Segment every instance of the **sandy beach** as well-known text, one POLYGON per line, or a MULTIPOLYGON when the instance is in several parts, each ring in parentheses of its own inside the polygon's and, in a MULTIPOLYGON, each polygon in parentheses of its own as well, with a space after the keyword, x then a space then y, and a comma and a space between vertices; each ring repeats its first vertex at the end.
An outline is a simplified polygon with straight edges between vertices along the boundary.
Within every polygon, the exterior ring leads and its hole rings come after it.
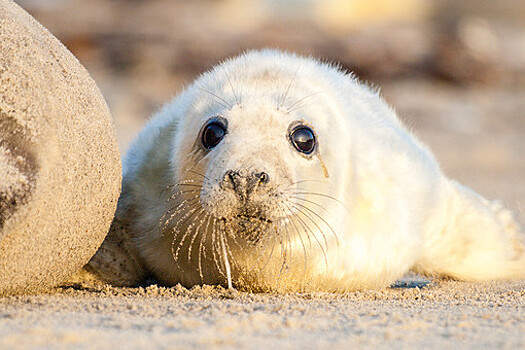
POLYGON ((525 282, 493 283, 469 283, 450 281, 424 282, 420 280, 409 279, 387 290, 356 292, 339 295, 318 293, 310 294, 276 295, 230 292, 221 288, 205 286, 188 290, 181 287, 163 288, 155 285, 144 288, 130 288, 96 287, 81 285, 60 288, 48 294, 5 298, 1 300, 0 347, 4 349, 61 348, 91 349, 138 348, 180 349, 185 348, 303 348, 307 349, 330 348, 336 349, 361 348, 388 349, 392 348, 517 349, 525 347, 525 282))
MULTIPOLYGON (((382 291, 360 291, 342 294, 319 293, 278 295, 245 293, 209 286, 186 289, 180 286, 168 288, 153 285, 137 288, 120 288, 87 282, 67 283, 44 294, 1 297, 0 302, 0 349, 100 349, 271 348, 338 349, 361 348, 386 349, 396 348, 451 349, 475 348, 484 349, 525 349, 525 281, 473 283, 445 280, 430 280, 411 275, 382 291)), ((363 75, 379 87, 387 102, 394 107, 405 124, 433 151, 447 175, 471 187, 489 199, 497 199, 514 212, 519 223, 525 223, 525 29, 503 32, 502 46, 508 41, 519 43, 501 55, 514 58, 499 84, 473 83, 469 81, 452 82, 409 70, 400 76, 374 76, 367 67, 361 66, 363 75), (518 46, 524 49, 512 57, 518 46)), ((70 48, 90 72, 99 85, 112 113, 122 154, 129 143, 151 114, 199 73, 231 51, 240 51, 246 47, 245 42, 234 48, 232 42, 248 37, 240 35, 227 42, 228 51, 178 41, 174 30, 155 41, 164 22, 147 21, 138 27, 125 26, 132 20, 123 14, 118 23, 118 30, 96 23, 116 15, 107 1, 98 1, 100 7, 87 6, 86 13, 79 12, 77 20, 56 17, 57 9, 33 8, 33 15, 70 48), (127 62, 123 54, 132 48, 137 50, 127 62), (117 68, 106 57, 123 60, 117 68), (185 51, 195 56, 182 57, 185 51), (171 45, 174 50, 161 49, 171 45), (112 46, 99 43, 119 43, 112 46)), ((301 47, 308 52, 319 52, 323 48, 310 39, 280 43, 292 49, 301 47)), ((344 60, 349 50, 340 45, 339 50, 327 51, 332 59, 344 60)), ((144 13, 144 18, 162 13, 162 5, 144 13)), ((200 32, 199 43, 211 43, 210 34, 200 32)), ((265 47, 270 39, 258 37, 255 43, 265 47)), ((165 14, 176 17, 178 8, 165 14)), ((69 4, 60 11, 72 11, 69 4)))

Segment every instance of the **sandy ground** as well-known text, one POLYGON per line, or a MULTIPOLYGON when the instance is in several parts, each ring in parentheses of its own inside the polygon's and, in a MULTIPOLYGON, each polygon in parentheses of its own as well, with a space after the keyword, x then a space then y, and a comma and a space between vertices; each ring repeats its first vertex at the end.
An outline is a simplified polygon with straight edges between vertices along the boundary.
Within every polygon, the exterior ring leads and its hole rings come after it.
POLYGON ((134 348, 294 348, 316 349, 320 348, 347 349, 354 347, 383 349, 396 348, 491 348, 519 349, 525 347, 525 282, 499 283, 464 283, 452 281, 440 281, 428 283, 410 281, 383 291, 369 291, 344 294, 316 294, 272 295, 229 292, 221 288, 207 287, 188 290, 181 287, 165 288, 154 286, 129 289, 108 287, 94 288, 79 286, 60 288, 50 294, 4 298, 1 302, 0 348, 73 348, 77 349, 134 348))
MULTIPOLYGON (((451 281, 429 281, 412 276, 383 291, 367 291, 344 294, 310 294, 276 295, 238 293, 212 287, 197 288, 189 290, 180 287, 166 288, 154 286, 131 289, 85 284, 67 285, 41 295, 0 298, 0 349, 65 348, 85 349, 116 348, 340 348, 525 348, 525 281, 484 283, 470 283, 451 281)), ((376 79, 374 84, 382 86, 382 93, 404 121, 433 151, 448 175, 470 186, 490 199, 500 199, 515 212, 519 222, 525 224, 525 86, 521 80, 508 85, 456 85, 428 79, 376 79)), ((137 75, 134 79, 120 71, 112 71, 97 60, 101 54, 92 47, 98 38, 108 38, 103 25, 93 23, 104 18, 86 11, 75 14, 85 14, 86 20, 79 19, 73 24, 67 22, 68 16, 37 17, 68 45, 86 66, 100 86, 114 116, 118 139, 123 151, 150 114, 179 90, 183 82, 193 78, 196 73, 209 67, 210 62, 204 59, 206 45, 184 45, 183 41, 134 41, 133 32, 126 32, 108 47, 118 51, 110 57, 124 58, 130 47, 140 47, 145 43, 157 43, 164 51, 155 51, 149 46, 140 52, 149 54, 130 71, 137 75), (166 51, 166 63, 176 45, 181 53, 192 53, 185 65, 177 66, 168 74, 162 68, 160 53, 166 51), (82 23, 101 32, 94 42, 83 32, 68 41, 68 30, 81 31, 82 23)), ((145 31, 137 37, 147 38, 148 26, 135 26, 134 16, 114 16, 132 24, 120 23, 118 28, 123 31, 127 28, 145 31)), ((305 40, 295 43, 296 47, 304 47, 313 40, 306 34, 305 40)), ((108 8, 98 6, 92 12, 110 13, 108 8)), ((510 48, 516 47, 514 37, 509 36, 510 48)), ((150 25, 168 26, 162 22, 150 21, 150 25)), ((171 22, 178 12, 174 11, 167 18, 171 22)), ((199 16, 190 16, 192 25, 199 16)), ((341 53, 333 53, 334 58, 345 56, 341 53)), ((214 31, 201 30, 203 36, 214 31)), ((504 54, 510 59, 519 55, 504 54)))

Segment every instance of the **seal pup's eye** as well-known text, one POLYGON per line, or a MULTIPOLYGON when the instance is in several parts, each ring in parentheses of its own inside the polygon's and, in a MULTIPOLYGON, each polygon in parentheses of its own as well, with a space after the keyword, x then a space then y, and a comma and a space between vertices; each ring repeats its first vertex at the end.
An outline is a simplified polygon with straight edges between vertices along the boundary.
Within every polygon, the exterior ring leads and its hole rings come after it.
POLYGON ((208 150, 213 148, 219 144, 226 134, 226 129, 227 127, 224 118, 214 117, 207 122, 204 126, 201 132, 201 142, 203 147, 208 150))
POLYGON ((316 142, 315 134, 311 128, 305 125, 300 125, 292 129, 289 137, 292 144, 298 151, 304 154, 309 155, 315 150, 316 142))

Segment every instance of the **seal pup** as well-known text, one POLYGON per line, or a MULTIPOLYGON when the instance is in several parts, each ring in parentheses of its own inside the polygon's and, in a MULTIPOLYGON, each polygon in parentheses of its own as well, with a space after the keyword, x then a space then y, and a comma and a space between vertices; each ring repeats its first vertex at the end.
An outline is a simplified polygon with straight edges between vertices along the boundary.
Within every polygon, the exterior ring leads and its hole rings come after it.
POLYGON ((264 50, 250 52, 224 62, 203 75, 153 117, 131 146, 124 160, 123 189, 112 231, 87 268, 113 284, 134 285, 151 274, 164 285, 218 284, 250 290, 295 291, 342 291, 386 287, 411 269, 419 273, 473 281, 524 277, 525 267, 524 249, 511 214, 498 204, 487 201, 469 189, 447 178, 430 152, 402 126, 396 115, 374 91, 333 65, 278 51, 264 50))

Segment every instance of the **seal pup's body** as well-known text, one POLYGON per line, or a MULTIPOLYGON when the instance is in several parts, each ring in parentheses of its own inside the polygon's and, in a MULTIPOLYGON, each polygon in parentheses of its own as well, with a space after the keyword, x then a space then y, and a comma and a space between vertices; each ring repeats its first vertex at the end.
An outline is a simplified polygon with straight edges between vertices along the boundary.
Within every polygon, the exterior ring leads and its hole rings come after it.
POLYGON ((411 269, 420 273, 469 280, 510 279, 525 275, 524 251, 510 213, 444 176, 432 154, 403 127, 395 114, 377 94, 337 68, 308 58, 268 50, 248 53, 223 63, 203 75, 151 120, 132 145, 124 161, 123 189, 112 231, 88 268, 109 282, 122 285, 136 285, 150 273, 165 285, 222 284, 252 290, 296 291, 301 290, 339 291, 386 287, 411 269))

